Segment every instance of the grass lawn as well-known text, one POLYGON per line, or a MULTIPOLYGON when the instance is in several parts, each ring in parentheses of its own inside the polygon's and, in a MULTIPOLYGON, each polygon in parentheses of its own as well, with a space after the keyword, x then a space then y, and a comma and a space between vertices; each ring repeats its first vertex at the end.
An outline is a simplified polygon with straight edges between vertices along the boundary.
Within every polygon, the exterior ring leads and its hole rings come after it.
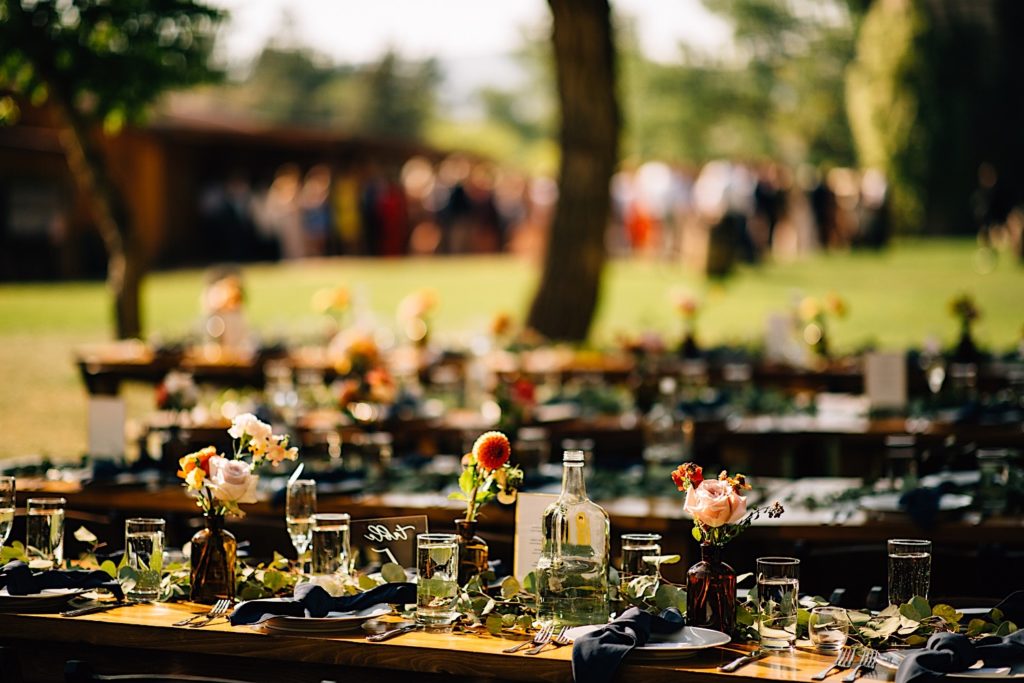
MULTIPOLYGON (((1006 351, 1018 344, 1024 322, 1024 268, 1005 253, 982 269, 971 241, 902 242, 886 252, 821 255, 793 264, 743 268, 727 281, 712 284, 674 264, 640 260, 618 261, 609 266, 592 338, 597 345, 611 340, 617 332, 655 330, 674 335, 679 328, 668 294, 676 287, 690 288, 705 302, 697 327, 701 343, 754 341, 762 335, 766 314, 786 309, 796 294, 822 295, 834 290, 848 301, 849 316, 832 324, 829 335, 836 349, 852 349, 870 343, 889 348, 917 347, 930 335, 950 344, 957 329, 946 308, 950 297, 962 291, 973 293, 984 315, 975 328, 978 341, 996 351, 1006 351)), ((85 449, 85 393, 71 360, 74 346, 110 338, 109 299, 101 282, 0 286, 0 410, 0 458, 39 452, 61 458, 77 456, 85 449)), ((411 290, 425 285, 438 290, 440 306, 436 316, 437 339, 455 341, 464 333, 485 328, 495 311, 524 316, 537 276, 532 264, 513 257, 381 261, 337 259, 246 268, 247 316, 253 326, 271 337, 302 338, 314 334, 322 325, 310 309, 311 294, 324 286, 347 285, 386 324, 392 323, 397 302, 411 290)), ((146 332, 168 338, 181 337, 197 324, 202 271, 189 270, 153 274, 142 291, 146 332)), ((149 403, 149 393, 136 388, 128 395, 135 412, 149 403)))

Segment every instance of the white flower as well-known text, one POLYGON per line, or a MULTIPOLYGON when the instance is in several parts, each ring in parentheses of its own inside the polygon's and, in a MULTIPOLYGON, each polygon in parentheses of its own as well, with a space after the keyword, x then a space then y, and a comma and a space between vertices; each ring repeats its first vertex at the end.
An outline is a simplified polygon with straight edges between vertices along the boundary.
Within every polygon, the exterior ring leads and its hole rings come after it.
POLYGON ((272 427, 261 421, 251 413, 243 413, 235 417, 228 431, 229 435, 236 439, 240 439, 247 435, 254 440, 268 440, 272 435, 272 427))
POLYGON ((258 482, 258 477, 254 475, 246 462, 239 460, 230 460, 218 455, 209 459, 210 474, 206 480, 207 486, 212 490, 214 497, 225 503, 244 504, 257 502, 256 489, 258 482))

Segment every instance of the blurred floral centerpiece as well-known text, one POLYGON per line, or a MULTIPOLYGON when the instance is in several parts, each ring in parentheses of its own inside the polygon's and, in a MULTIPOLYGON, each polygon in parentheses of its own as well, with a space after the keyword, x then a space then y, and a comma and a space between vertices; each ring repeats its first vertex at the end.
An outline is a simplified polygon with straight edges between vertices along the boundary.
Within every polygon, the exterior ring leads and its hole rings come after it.
POLYGON ((197 405, 199 393, 197 387, 191 374, 178 371, 169 371, 156 390, 156 405, 158 410, 179 412, 189 411, 197 405))
POLYGON ((397 320, 404 336, 417 346, 424 347, 429 344, 431 319, 438 305, 438 297, 435 290, 428 288, 424 288, 415 291, 406 296, 399 304, 397 312, 397 320))
POLYGON ((845 300, 835 293, 830 293, 823 298, 811 297, 804 297, 798 304, 796 313, 801 338, 812 351, 819 361, 828 361, 830 354, 828 327, 829 317, 841 319, 846 317, 849 309, 845 300))
POLYGON ((354 420, 363 422, 379 419, 381 415, 381 408, 391 406, 397 398, 397 385, 392 375, 384 364, 382 355, 372 334, 364 330, 352 329, 339 333, 331 344, 330 353, 335 369, 340 376, 333 386, 339 409, 354 420))
POLYGON ((954 352, 954 360, 961 362, 973 362, 978 360, 980 353, 973 339, 972 330, 973 323, 981 317, 981 312, 972 296, 966 293, 962 293, 950 301, 949 306, 950 313, 957 319, 960 327, 960 336, 954 352))
POLYGON ((200 298, 200 306, 204 316, 204 333, 222 348, 239 349, 245 347, 248 341, 248 331, 243 312, 245 296, 241 276, 232 270, 216 269, 208 275, 206 284, 200 298))
POLYGON ((700 350, 696 341, 696 320, 700 311, 700 303, 694 295, 686 291, 677 291, 672 294, 673 304, 683 323, 682 337, 678 351, 680 356, 686 359, 695 359, 700 357, 700 350))
POLYGON ((256 490, 259 478, 254 470, 267 462, 276 467, 286 460, 295 460, 298 456, 297 448, 288 446, 288 436, 274 435, 270 426, 249 413, 236 416, 228 432, 235 442, 231 457, 222 456, 212 445, 181 458, 178 475, 204 514, 206 526, 195 534, 191 541, 191 601, 211 603, 219 599, 234 597, 237 544, 233 535, 223 527, 225 515, 245 516, 239 505, 257 502, 256 490))
POLYGON ((465 502, 466 510, 464 517, 455 521, 459 540, 459 582, 462 586, 473 576, 485 571, 488 566, 488 544, 476 535, 479 509, 495 499, 504 504, 514 503, 517 491, 523 481, 523 473, 519 467, 511 464, 511 444, 502 432, 492 431, 483 434, 476 440, 470 453, 463 456, 462 464, 463 469, 458 481, 460 491, 451 493, 449 499, 465 502))
POLYGON ((724 469, 716 479, 704 479, 702 467, 692 463, 683 463, 672 474, 672 479, 679 490, 686 493, 684 510, 694 517, 693 538, 701 543, 701 560, 687 571, 687 617, 689 625, 709 627, 730 634, 735 626, 736 574, 732 567, 721 561, 721 551, 725 544, 740 534, 763 513, 772 518, 780 517, 784 510, 779 502, 748 512, 747 499, 740 494, 752 488, 743 474, 729 475, 724 469))
POLYGON ((342 324, 351 304, 351 295, 347 287, 340 286, 329 288, 323 288, 316 291, 311 298, 311 306, 314 312, 325 317, 328 323, 326 334, 326 339, 332 339, 342 328, 342 324))

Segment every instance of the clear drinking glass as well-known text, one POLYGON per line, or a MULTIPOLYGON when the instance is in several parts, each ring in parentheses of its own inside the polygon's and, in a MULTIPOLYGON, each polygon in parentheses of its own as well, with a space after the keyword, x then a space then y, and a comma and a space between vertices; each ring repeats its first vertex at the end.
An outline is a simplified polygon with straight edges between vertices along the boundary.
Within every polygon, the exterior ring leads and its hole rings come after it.
POLYGON ((808 627, 811 642, 820 650, 827 651, 835 651, 842 647, 846 642, 848 636, 850 624, 849 618, 845 609, 833 606, 820 606, 812 609, 809 616, 808 627))
POLYGON ((66 499, 62 498, 32 498, 27 501, 26 537, 26 550, 30 560, 41 560, 49 563, 51 567, 60 567, 63 563, 63 542, 66 499))
POLYGON ((127 566, 134 570, 135 576, 121 579, 122 586, 128 599, 137 602, 151 602, 159 599, 163 564, 165 520, 157 518, 131 518, 125 522, 125 556, 127 566))
POLYGON ((447 629, 457 615, 456 606, 459 589, 457 578, 458 574, 458 537, 454 534, 418 534, 417 539, 417 600, 416 619, 418 623, 432 629, 447 629))
POLYGON ((288 483, 286 493, 286 521, 288 533, 300 560, 310 545, 313 525, 313 519, 316 512, 316 482, 311 479, 299 479, 288 483))
POLYGON ((660 544, 661 536, 657 534, 624 534, 621 536, 622 556, 620 578, 622 584, 626 584, 635 577, 649 575, 657 575, 658 568, 656 563, 645 561, 645 557, 659 556, 661 552, 660 544))
POLYGON ((930 585, 931 549, 931 541, 919 539, 889 539, 888 544, 888 587, 889 603, 897 605, 906 603, 915 595, 927 599, 930 585))
POLYGON ((14 476, 0 476, 0 549, 5 544, 10 534, 13 524, 16 504, 15 503, 16 484, 14 476))
POLYGON ((794 558, 780 557, 766 557, 756 559, 757 595, 757 622, 761 647, 768 649, 790 649, 796 640, 799 581, 799 560, 794 558))
POLYGON ((349 570, 350 544, 350 516, 345 513, 325 513, 313 515, 312 542, 311 573, 315 575, 328 575, 338 573, 347 574, 349 570))

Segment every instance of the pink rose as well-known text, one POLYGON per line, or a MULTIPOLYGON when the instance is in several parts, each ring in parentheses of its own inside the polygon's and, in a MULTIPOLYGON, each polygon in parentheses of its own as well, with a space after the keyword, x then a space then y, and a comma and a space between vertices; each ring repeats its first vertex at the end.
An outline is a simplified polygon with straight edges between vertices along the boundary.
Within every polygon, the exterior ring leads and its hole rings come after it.
POLYGON ((690 513, 696 520, 709 527, 715 528, 728 524, 734 524, 741 520, 746 512, 746 499, 738 495, 732 487, 725 481, 704 479, 699 486, 690 488, 687 493, 684 506, 684 510, 690 513))
POLYGON ((206 483, 212 490, 215 498, 226 503, 257 503, 256 490, 258 478, 252 474, 250 467, 246 462, 239 460, 229 460, 221 456, 215 456, 209 459, 210 472, 206 483))

